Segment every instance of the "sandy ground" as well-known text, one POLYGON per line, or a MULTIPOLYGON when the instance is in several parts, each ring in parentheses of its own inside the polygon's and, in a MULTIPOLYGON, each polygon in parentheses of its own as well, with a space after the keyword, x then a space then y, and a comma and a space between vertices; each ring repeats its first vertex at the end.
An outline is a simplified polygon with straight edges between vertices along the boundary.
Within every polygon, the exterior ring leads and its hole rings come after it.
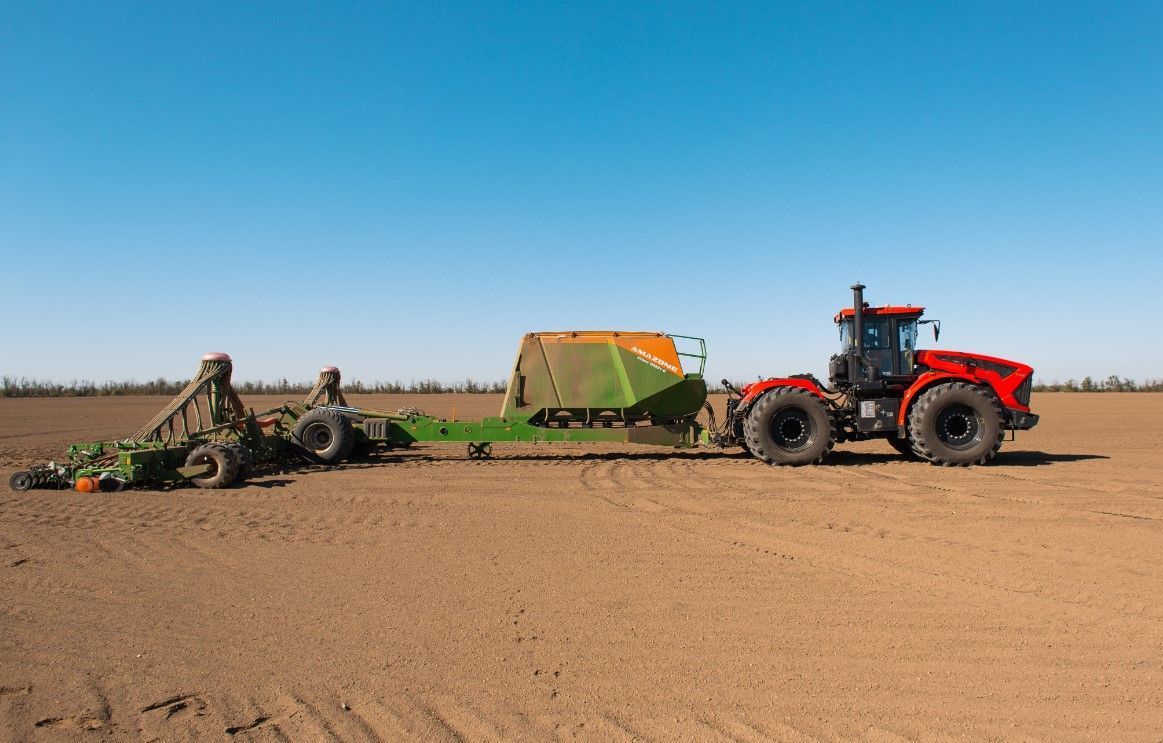
MULTIPOLYGON (((995 465, 961 471, 905 461, 880 441, 849 447, 820 467, 780 470, 732 453, 617 447, 498 446, 492 462, 467 461, 460 446, 426 447, 339 469, 271 474, 244 488, 88 495, 45 491, 0 493, 0 740, 651 739, 1023 739, 1160 740, 1163 725, 1163 394, 1036 395, 1042 426, 1005 445, 995 465)), ((165 400, 0 400, 0 473, 56 456, 67 442, 129 434, 165 400)), ((499 397, 355 399, 384 408, 410 403, 466 418, 496 411, 499 397)))

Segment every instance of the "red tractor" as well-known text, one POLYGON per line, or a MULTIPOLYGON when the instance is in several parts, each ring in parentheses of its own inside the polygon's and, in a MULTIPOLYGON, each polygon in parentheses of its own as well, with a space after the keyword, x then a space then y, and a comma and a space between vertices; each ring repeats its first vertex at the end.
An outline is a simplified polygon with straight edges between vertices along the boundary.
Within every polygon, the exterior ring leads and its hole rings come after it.
POLYGON ((840 332, 841 353, 831 357, 829 368, 831 389, 809 374, 761 380, 736 389, 724 380, 732 396, 728 403, 728 436, 760 459, 772 465, 800 465, 821 463, 837 442, 883 438, 901 453, 940 466, 963 466, 988 463, 998 452, 1007 430, 1029 430, 1039 421, 1029 408, 1033 370, 1030 366, 1009 360, 965 352, 915 349, 920 324, 933 323, 935 341, 939 336, 940 321, 920 320, 925 308, 908 306, 868 307, 863 300, 864 285, 855 284, 853 307, 841 310, 834 318, 840 332))

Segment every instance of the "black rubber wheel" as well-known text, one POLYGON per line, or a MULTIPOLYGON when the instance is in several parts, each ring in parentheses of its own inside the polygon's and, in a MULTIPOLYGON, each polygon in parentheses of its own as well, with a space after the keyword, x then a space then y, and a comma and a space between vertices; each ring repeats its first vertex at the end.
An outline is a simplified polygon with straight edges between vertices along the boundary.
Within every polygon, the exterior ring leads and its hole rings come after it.
POLYGON ((312 463, 332 465, 337 464, 349 458, 355 443, 355 434, 353 426, 347 418, 335 411, 325 408, 315 408, 299 419, 292 433, 292 441, 303 458, 312 463))
POLYGON ((221 445, 233 453, 239 463, 238 474, 236 478, 236 482, 241 482, 247 480, 253 475, 255 467, 255 459, 253 453, 246 446, 239 442, 233 441, 221 445))
POLYGON ((126 489, 127 483, 119 478, 112 477, 101 478, 99 482, 101 492, 121 492, 126 489))
POLYGON ((821 462, 834 447, 836 434, 834 422, 823 400, 803 389, 791 386, 774 388, 753 404, 744 423, 745 444, 755 456, 769 464, 797 466, 821 462))
POLYGON ((192 466, 211 464, 212 468, 207 474, 189 479, 193 484, 201 488, 214 489, 227 487, 235 481, 238 475, 239 461, 235 454, 220 444, 204 444, 191 451, 187 457, 185 465, 192 466))
POLYGON ((935 465, 948 466, 968 466, 974 464, 985 464, 994 458, 1003 441, 1005 429, 1002 408, 997 398, 988 388, 961 382, 953 382, 936 386, 922 393, 909 412, 909 433, 915 454, 935 465))
POLYGON ((13 491, 24 492, 32 489, 35 481, 31 473, 26 471, 20 471, 11 475, 9 482, 9 486, 13 491))

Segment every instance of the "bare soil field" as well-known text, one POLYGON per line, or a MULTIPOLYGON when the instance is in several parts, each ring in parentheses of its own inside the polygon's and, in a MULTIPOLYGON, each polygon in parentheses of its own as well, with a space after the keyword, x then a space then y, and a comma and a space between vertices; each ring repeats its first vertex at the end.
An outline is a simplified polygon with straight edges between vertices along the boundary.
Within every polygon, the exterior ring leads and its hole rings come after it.
MULTIPOLYGON (((1000 739, 1161 740, 1163 717, 1163 394, 1042 394, 1033 399, 1042 425, 1004 445, 995 465, 950 470, 904 460, 881 441, 847 446, 818 468, 773 468, 734 452, 606 446, 495 445, 492 461, 468 461, 461 446, 424 446, 337 468, 270 473, 244 488, 101 493, 0 490, 0 740, 482 740, 515 739, 867 740, 1000 739)), ((70 442, 128 435, 164 404, 161 398, 0 400, 0 475, 55 456, 70 442)), ((392 409, 407 404, 466 418, 496 413, 500 396, 353 398, 354 403, 392 409)), ((248 400, 259 409, 276 400, 248 400)))

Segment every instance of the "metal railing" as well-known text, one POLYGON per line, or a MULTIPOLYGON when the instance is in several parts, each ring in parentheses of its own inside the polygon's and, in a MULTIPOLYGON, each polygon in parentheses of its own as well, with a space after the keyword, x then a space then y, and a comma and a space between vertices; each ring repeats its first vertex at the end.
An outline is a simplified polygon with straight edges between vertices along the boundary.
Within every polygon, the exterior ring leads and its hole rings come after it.
POLYGON ((676 342, 676 352, 678 356, 699 359, 700 365, 698 375, 703 376, 705 369, 705 365, 707 356, 705 339, 697 337, 674 334, 667 333, 667 337, 674 339, 679 339, 697 341, 699 345, 699 353, 685 352, 679 349, 676 342))

